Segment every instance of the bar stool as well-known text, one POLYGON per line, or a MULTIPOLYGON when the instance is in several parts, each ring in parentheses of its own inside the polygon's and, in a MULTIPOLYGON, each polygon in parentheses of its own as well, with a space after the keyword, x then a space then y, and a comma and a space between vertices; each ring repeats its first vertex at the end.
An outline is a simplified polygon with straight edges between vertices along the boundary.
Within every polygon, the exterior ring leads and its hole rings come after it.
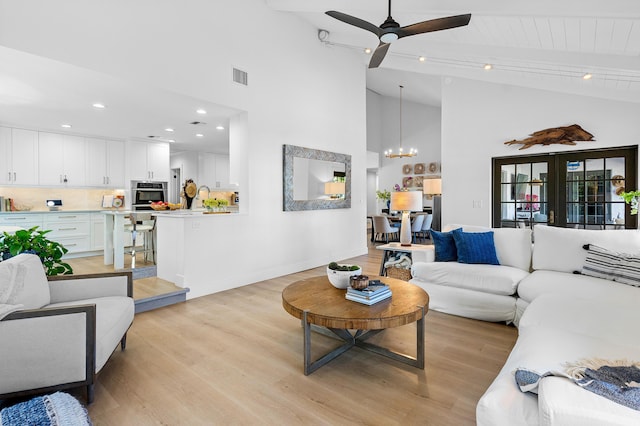
POLYGON ((124 231, 131 234, 132 244, 129 250, 125 249, 125 253, 129 253, 132 257, 131 264, 131 268, 135 268, 136 258, 136 253, 143 253, 145 262, 156 263, 155 240, 155 220, 150 214, 140 213, 131 213, 129 217, 130 223, 124 225, 124 231), (142 249, 137 251, 136 243, 139 236, 142 236, 143 240, 143 244, 142 249))

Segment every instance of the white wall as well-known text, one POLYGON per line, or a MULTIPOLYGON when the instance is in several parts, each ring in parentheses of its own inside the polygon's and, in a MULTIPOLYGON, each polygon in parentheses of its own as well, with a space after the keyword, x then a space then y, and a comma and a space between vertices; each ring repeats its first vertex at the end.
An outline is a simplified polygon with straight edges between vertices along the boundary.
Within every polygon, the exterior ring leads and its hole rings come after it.
POLYGON ((237 119, 248 124, 238 135, 231 136, 231 180, 239 180, 242 217, 235 229, 223 229, 201 237, 210 243, 225 246, 224 254, 211 258, 204 249, 199 259, 190 259, 204 280, 210 280, 212 267, 216 265, 215 280, 249 283, 366 253, 366 117, 365 65, 358 54, 341 49, 328 49, 317 40, 317 29, 297 17, 269 9, 262 0, 237 0, 232 2, 212 2, 208 0, 170 0, 87 2, 83 0, 13 2, 0 0, 0 44, 248 112, 237 119), (320 211, 282 212, 282 144, 302 146, 352 155, 352 208, 320 211), (233 66, 248 72, 248 84, 246 87, 231 81, 233 66), (226 268, 241 256, 243 268, 226 268), (240 147, 233 146, 233 137, 241 141, 240 147), (237 153, 246 160, 238 165, 237 153))
POLYGON ((511 156, 637 145, 640 140, 640 105, 510 86, 459 79, 448 79, 443 86, 442 117, 442 159, 443 167, 442 223, 460 223, 487 226, 491 226, 491 158, 496 157, 511 156), (557 145, 537 146, 521 151, 520 145, 506 146, 505 141, 525 138, 534 131, 576 123, 595 136, 595 142, 578 142, 576 146, 557 145), (474 201, 479 201, 482 207, 474 208, 474 201))
POLYGON ((173 169, 179 168, 181 172, 182 181, 186 181, 188 179, 192 179, 197 182, 198 178, 198 153, 194 151, 195 152, 182 152, 171 154, 170 159, 170 167, 173 169))
MULTIPOLYGON (((415 103, 403 100, 402 107, 402 145, 405 152, 412 147, 418 149, 418 156, 401 159, 391 159, 384 157, 384 151, 390 148, 397 152, 400 145, 400 109, 399 99, 379 95, 371 91, 367 91, 367 149, 380 153, 380 167, 378 171, 378 189, 393 191, 395 184, 402 185, 402 178, 406 176, 414 176, 414 174, 406 175, 402 174, 402 165, 407 164, 440 162, 441 120, 440 108, 415 103)), ((377 202, 377 212, 387 207, 377 202)), ((424 205, 431 205, 431 201, 424 198, 424 205)), ((375 192, 369 195, 375 198, 375 192)), ((428 173, 424 176, 433 176, 428 173)))

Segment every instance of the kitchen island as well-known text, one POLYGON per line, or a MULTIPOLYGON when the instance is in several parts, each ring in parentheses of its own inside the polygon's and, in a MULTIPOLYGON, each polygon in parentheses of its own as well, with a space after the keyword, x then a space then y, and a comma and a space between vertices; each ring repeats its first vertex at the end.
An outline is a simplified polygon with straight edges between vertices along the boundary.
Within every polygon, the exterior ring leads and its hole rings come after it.
POLYGON ((189 288, 188 298, 198 297, 247 284, 247 259, 241 254, 230 250, 228 242, 243 239, 243 229, 248 215, 239 213, 207 214, 203 211, 183 210, 156 212, 157 254, 157 277, 169 281, 182 288, 189 288))

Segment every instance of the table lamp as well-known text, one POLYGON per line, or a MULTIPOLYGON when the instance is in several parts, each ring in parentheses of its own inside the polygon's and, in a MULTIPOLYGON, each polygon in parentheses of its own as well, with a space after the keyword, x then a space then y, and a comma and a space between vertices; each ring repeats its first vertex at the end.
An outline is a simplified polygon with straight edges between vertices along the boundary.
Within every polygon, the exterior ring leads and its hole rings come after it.
POLYGON ((430 179, 423 179, 423 193, 429 196, 433 197, 434 195, 438 195, 442 194, 442 178, 432 178, 430 179))
POLYGON ((341 198, 345 193, 345 182, 331 182, 326 182, 324 191, 325 195, 329 195, 333 198, 341 198))
POLYGON ((391 201, 390 210, 402 211, 402 216, 400 234, 400 240, 401 246, 411 246, 411 234, 410 211, 422 211, 423 207, 422 197, 422 193, 418 191, 399 191, 391 193, 391 201))

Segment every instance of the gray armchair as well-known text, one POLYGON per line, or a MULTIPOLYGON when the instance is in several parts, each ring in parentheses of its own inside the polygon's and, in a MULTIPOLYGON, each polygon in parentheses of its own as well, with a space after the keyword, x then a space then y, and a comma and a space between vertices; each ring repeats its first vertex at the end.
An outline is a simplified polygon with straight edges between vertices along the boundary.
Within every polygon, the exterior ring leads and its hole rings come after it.
POLYGON ((5 315, 0 322, 0 399, 84 386, 87 391, 87 403, 93 402, 95 377, 105 364, 118 345, 124 350, 126 343, 126 333, 132 323, 134 315, 134 304, 132 296, 132 272, 46 277, 38 256, 23 254, 0 263, 0 308, 4 307, 5 315))

